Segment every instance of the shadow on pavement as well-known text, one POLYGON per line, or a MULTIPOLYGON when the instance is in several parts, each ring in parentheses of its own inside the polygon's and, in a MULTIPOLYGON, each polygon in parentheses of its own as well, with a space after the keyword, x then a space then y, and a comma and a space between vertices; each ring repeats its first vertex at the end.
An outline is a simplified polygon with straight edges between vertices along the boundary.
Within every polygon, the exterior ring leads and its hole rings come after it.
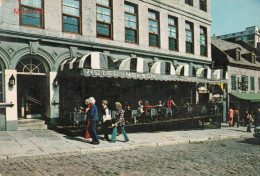
POLYGON ((237 142, 250 144, 256 145, 260 145, 260 140, 254 137, 252 138, 248 138, 241 141, 239 141, 237 142))

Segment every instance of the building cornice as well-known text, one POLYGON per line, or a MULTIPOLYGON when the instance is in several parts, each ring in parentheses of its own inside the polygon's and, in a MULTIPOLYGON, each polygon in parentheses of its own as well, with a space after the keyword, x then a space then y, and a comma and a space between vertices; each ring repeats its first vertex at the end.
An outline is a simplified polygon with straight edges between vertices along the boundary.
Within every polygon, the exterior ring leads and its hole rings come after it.
POLYGON ((102 50, 108 50, 121 52, 129 54, 143 55, 145 56, 156 57, 181 61, 191 62, 203 64, 212 64, 212 60, 205 60, 194 58, 169 54, 160 53, 156 52, 139 49, 137 49, 126 47, 122 47, 118 46, 99 43, 86 41, 81 41, 73 39, 70 39, 58 37, 48 36, 36 34, 27 33, 14 31, 6 30, 1 30, 0 35, 0 36, 5 37, 17 39, 18 38, 25 40, 35 41, 39 41, 48 43, 52 43, 71 46, 83 47, 102 50))

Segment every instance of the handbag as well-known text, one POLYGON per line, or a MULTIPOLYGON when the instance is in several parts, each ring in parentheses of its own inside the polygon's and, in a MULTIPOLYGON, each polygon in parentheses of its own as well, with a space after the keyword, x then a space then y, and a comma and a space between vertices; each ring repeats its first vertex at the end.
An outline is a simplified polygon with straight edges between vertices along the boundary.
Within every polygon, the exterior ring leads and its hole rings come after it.
POLYGON ((104 121, 111 120, 112 120, 111 115, 109 114, 107 115, 103 115, 103 117, 104 121))

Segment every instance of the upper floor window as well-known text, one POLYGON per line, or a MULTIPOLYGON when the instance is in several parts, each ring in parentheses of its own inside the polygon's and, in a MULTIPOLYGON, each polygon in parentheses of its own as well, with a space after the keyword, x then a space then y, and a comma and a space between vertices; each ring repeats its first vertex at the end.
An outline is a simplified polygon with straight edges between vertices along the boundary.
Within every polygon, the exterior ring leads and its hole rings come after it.
POLYGON ((125 41, 127 42, 134 43, 138 43, 138 27, 137 18, 138 10, 136 5, 126 2, 125 5, 125 41))
POLYGON ((237 49, 236 52, 236 60, 239 61, 241 60, 241 54, 240 50, 237 49))
POLYGON ((250 90, 253 91, 255 90, 255 84, 254 77, 252 76, 250 76, 250 90))
POLYGON ((20 0, 20 11, 24 12, 22 13, 20 13, 20 24, 25 26, 29 26, 39 28, 43 28, 43 14, 44 16, 43 9, 43 0, 20 0))
POLYGON ((63 32, 69 32, 79 34, 81 33, 81 8, 81 4, 80 0, 63 0, 63 11, 62 9, 63 29, 62 27, 63 32))
POLYGON ((231 75, 231 89, 232 91, 236 91, 236 75, 231 75))
POLYGON ((258 77, 258 91, 260 91, 260 77, 258 77))
POLYGON ((193 0, 185 0, 185 3, 190 5, 193 6, 193 0))
POLYGON ((177 51, 178 49, 178 19, 175 17, 173 17, 169 16, 168 18, 168 22, 169 38, 169 48, 170 50, 174 50, 177 51))
POLYGON ((159 34, 159 13, 155 11, 149 10, 148 14, 149 26, 149 46, 151 46, 160 47, 159 34))
POLYGON ((243 91, 247 91, 248 89, 248 76, 242 75, 241 78, 241 90, 243 91))
POLYGON ((200 55, 205 56, 207 56, 207 28, 203 27, 200 27, 200 55))
POLYGON ((252 63, 256 64, 254 63, 256 63, 256 58, 255 54, 252 54, 252 63))
POLYGON ((194 48, 193 35, 193 23, 187 22, 186 20, 186 26, 185 24, 186 32, 186 52, 188 53, 192 53, 194 52, 194 48))
POLYGON ((97 6, 97 37, 101 37, 105 38, 112 39, 112 0, 96 0, 97 6))
POLYGON ((207 0, 201 0, 199 1, 200 5, 200 10, 207 11, 207 0))

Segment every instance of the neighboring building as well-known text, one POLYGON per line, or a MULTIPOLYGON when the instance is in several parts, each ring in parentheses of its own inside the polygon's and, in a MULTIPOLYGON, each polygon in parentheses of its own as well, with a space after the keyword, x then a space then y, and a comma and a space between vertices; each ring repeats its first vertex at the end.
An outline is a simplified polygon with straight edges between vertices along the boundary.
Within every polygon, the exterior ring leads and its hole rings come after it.
POLYGON ((194 104, 199 102, 199 93, 196 88, 198 83, 207 84, 221 82, 220 70, 211 70, 212 61, 211 56, 211 27, 210 0, 166 0, 162 1, 154 0, 98 0, 94 1, 82 0, 56 0, 54 5, 52 0, 2 0, 0 15, 0 36, 1 102, 12 103, 13 107, 6 107, 5 116, 1 116, 0 130, 17 130, 18 118, 45 118, 54 124, 60 116, 65 116, 67 112, 72 111, 80 106, 86 97, 93 96, 99 101, 107 98, 111 103, 119 100, 124 102, 128 98, 132 98, 132 103, 136 103, 139 98, 150 99, 153 103, 157 103, 159 99, 164 99, 161 94, 178 96, 174 100, 181 105, 185 99, 194 104), (15 84, 8 84, 13 80, 15 84))
POLYGON ((258 49, 254 48, 250 45, 242 41, 233 40, 233 42, 213 38, 211 39, 212 45, 212 58, 215 63, 216 67, 222 68, 227 71, 228 75, 228 84, 227 91, 229 99, 228 98, 229 106, 235 108, 239 108, 242 116, 245 109, 252 110, 254 113, 260 106, 260 58, 259 60, 260 52, 258 49))
POLYGON ((224 40, 228 39, 232 39, 237 38, 237 40, 241 40, 246 42, 256 48, 260 48, 260 28, 259 30, 258 26, 254 26, 250 27, 247 27, 245 31, 238 32, 229 34, 221 35, 215 37, 219 39, 224 39, 224 40))

